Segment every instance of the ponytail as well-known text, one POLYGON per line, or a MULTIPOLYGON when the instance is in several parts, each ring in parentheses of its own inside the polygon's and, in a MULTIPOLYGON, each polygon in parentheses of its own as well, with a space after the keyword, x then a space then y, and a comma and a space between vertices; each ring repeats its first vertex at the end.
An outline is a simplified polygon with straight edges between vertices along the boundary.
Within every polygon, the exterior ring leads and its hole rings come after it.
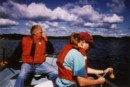
POLYGON ((78 33, 73 32, 70 36, 70 44, 77 45, 78 45, 79 40, 78 37, 78 33))

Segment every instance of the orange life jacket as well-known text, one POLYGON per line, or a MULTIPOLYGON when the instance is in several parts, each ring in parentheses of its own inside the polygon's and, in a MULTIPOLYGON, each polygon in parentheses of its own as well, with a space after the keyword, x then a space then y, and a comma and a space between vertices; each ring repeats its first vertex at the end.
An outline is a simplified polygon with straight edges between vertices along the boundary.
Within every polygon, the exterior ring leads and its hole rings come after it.
MULTIPOLYGON (((73 75, 73 71, 68 69, 63 66, 63 65, 65 58, 65 57, 69 51, 73 48, 77 49, 83 56, 86 56, 86 53, 84 49, 80 48, 77 46, 69 44, 65 45, 63 49, 61 51, 59 55, 57 60, 58 70, 58 76, 61 78, 72 81, 73 82, 77 81, 76 80, 73 75)), ((87 72, 87 61, 86 63, 86 74, 87 72)))
POLYGON ((30 57, 31 48, 32 50, 33 39, 30 37, 23 37, 22 42, 22 62, 32 64, 32 63, 36 64, 40 64, 46 60, 45 53, 46 49, 46 45, 44 44, 46 44, 43 38, 39 39, 35 42, 35 48, 36 46, 35 50, 34 57, 33 59, 31 55, 30 57))

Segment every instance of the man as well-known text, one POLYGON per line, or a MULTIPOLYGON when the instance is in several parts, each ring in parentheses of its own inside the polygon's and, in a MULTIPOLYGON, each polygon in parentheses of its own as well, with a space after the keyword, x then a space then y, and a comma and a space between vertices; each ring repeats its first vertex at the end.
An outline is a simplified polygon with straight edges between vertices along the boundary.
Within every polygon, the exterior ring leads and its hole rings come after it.
MULTIPOLYGON (((39 25, 34 25, 33 27, 32 25, 31 32, 31 36, 27 36, 22 38, 21 44, 15 49, 18 49, 14 51, 17 53, 18 52, 17 56, 13 56, 11 57, 15 57, 16 61, 17 59, 18 61, 18 57, 16 60, 16 58, 16 57, 21 56, 22 60, 22 63, 21 70, 17 79, 15 83, 14 87, 24 87, 24 83, 30 72, 35 72, 36 74, 40 74, 44 73, 48 75, 50 80, 52 80, 52 81, 55 87, 55 81, 57 77, 57 73, 58 73, 56 69, 48 63, 44 61, 46 61, 46 55, 45 57, 46 51, 46 43, 48 43, 48 39, 46 33, 42 31, 42 27, 39 25)), ((7 61, 1 62, 1 66, 4 66, 9 63, 9 64, 13 63, 13 65, 15 65, 15 61, 12 61, 11 60, 7 61)), ((15 53, 14 55, 16 55, 15 53)), ((13 58, 12 59, 14 60, 13 58)))

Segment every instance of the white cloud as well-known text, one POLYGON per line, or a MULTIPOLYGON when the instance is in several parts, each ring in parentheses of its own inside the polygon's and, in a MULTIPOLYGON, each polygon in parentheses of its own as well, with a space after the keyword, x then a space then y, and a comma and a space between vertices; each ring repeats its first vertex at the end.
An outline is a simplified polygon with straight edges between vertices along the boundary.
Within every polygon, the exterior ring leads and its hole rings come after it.
POLYGON ((73 15, 75 14, 70 14, 66 11, 63 9, 59 7, 57 7, 57 8, 53 10, 53 15, 52 19, 60 19, 66 21, 76 21, 77 20, 77 16, 73 15))
POLYGON ((27 28, 28 27, 25 31, 31 30, 29 29, 34 25, 38 24, 38 25, 42 26, 43 30, 44 31, 48 34, 46 35, 53 36, 51 35, 58 36, 62 36, 66 35, 64 36, 69 35, 65 33, 69 32, 67 28, 63 26, 59 26, 57 22, 48 22, 50 21, 40 22, 30 21, 26 23, 27 28))
POLYGON ((58 27, 58 22, 52 22, 46 21, 45 23, 49 25, 54 27, 58 27))
MULTIPOLYGON (((73 9, 69 10, 70 12, 78 16, 78 20, 75 22, 71 24, 78 26, 80 26, 78 25, 83 26, 89 28, 107 28, 108 32, 109 30, 109 29, 113 28, 117 28, 116 24, 117 25, 119 23, 123 22, 123 17, 121 16, 116 15, 118 14, 105 13, 107 14, 103 13, 100 13, 93 8, 92 5, 86 5, 82 7, 78 6, 73 6, 73 9)), ((97 30, 100 31, 100 29, 97 30)))
POLYGON ((48 24, 41 22, 30 21, 26 23, 26 25, 29 29, 30 28, 34 25, 40 25, 43 29, 43 31, 47 31, 45 30, 50 27, 48 24))
POLYGON ((121 16, 116 15, 118 14, 111 14, 113 15, 107 14, 102 14, 98 12, 95 10, 94 9, 91 5, 86 5, 82 7, 77 6, 76 5, 74 9, 71 9, 71 12, 74 14, 79 15, 77 16, 83 20, 85 21, 83 22, 91 22, 96 23, 97 22, 101 24, 101 22, 116 23, 124 22, 123 21, 123 17, 121 16))
POLYGON ((20 24, 17 22, 12 20, 0 18, 0 26, 14 26, 20 24))
POLYGON ((11 1, 10 1, 3 3, 1 7, 5 10, 0 9, 2 10, 1 11, 4 13, 7 13, 7 15, 15 18, 30 18, 45 17, 49 17, 51 12, 51 10, 47 8, 46 7, 44 4, 40 3, 36 4, 37 3, 32 3, 29 5, 16 3, 11 1))
POLYGON ((83 24, 85 25, 83 26, 90 27, 100 27, 104 25, 103 23, 92 23, 88 22, 83 24))
POLYGON ((89 31, 90 34, 95 35, 100 35, 105 37, 109 37, 107 36, 112 37, 122 37, 127 35, 127 34, 123 32, 119 29, 115 29, 114 27, 114 29, 100 28, 95 28, 97 29, 93 28, 88 28, 90 29, 85 31, 89 31))
POLYGON ((46 20, 58 20, 71 21, 75 21, 77 18, 78 17, 73 14, 68 13, 68 12, 63 9, 59 7, 58 7, 53 10, 50 9, 46 7, 46 5, 42 3, 32 3, 28 5, 24 4, 21 4, 10 1, 7 2, 3 3, 1 7, 0 5, 1 8, 0 11, 2 14, 6 14, 8 16, 15 18, 31 18, 35 19, 40 18, 44 18, 42 19, 49 18, 46 20))
POLYGON ((39 16, 44 16, 42 17, 50 16, 51 10, 52 9, 47 8, 44 4, 40 3, 39 4, 33 3, 32 3, 27 7, 29 8, 27 8, 30 13, 30 16, 32 13, 32 17, 39 16))
POLYGON ((112 24, 111 27, 112 28, 117 28, 117 25, 116 24, 112 24))
MULTIPOLYGON (((76 2, 76 6, 74 3, 68 4, 62 7, 57 7, 53 9, 53 10, 49 8, 43 3, 32 3, 27 5, 18 3, 8 0, 7 2, 3 3, 0 7, 0 17, 8 17, 17 19, 17 20, 25 18, 26 20, 26 25, 24 25, 28 28, 26 28, 25 33, 27 33, 26 31, 30 31, 29 30, 32 26, 33 25, 38 24, 42 26, 43 26, 44 30, 45 31, 49 34, 47 35, 68 35, 72 32, 87 31, 94 35, 104 35, 102 36, 109 35, 115 36, 118 35, 124 35, 118 28, 117 30, 117 25, 118 23, 122 23, 124 21, 123 17, 115 13, 103 13, 99 12, 96 10, 94 8, 87 0, 85 2, 87 3, 83 3, 85 1, 81 0, 78 2, 81 4, 77 4, 76 2), (67 26, 63 24, 64 25, 60 24, 62 22, 66 22, 67 26), (81 5, 82 4, 82 7, 81 5), (86 28, 83 28, 84 27, 86 28)), ((17 22, 13 21, 10 20, 10 24, 17 25, 17 22)), ((111 4, 106 5, 110 7, 114 7, 113 10, 115 7, 115 5, 111 4)), ((118 0, 115 0, 115 2, 113 0, 114 4, 118 0)), ((5 25, 9 24, 9 22, 7 23, 6 21, 5 25)))
POLYGON ((99 21, 102 17, 103 16, 96 11, 94 9, 91 5, 86 5, 82 7, 77 6, 76 5, 74 9, 71 9, 71 12, 79 16, 80 18, 81 16, 84 20, 86 17, 86 21, 94 21, 92 22, 99 21))
POLYGON ((123 22, 123 17, 121 16, 116 15, 118 14, 114 14, 111 16, 105 16, 103 20, 105 21, 103 22, 114 23, 118 23, 123 22))

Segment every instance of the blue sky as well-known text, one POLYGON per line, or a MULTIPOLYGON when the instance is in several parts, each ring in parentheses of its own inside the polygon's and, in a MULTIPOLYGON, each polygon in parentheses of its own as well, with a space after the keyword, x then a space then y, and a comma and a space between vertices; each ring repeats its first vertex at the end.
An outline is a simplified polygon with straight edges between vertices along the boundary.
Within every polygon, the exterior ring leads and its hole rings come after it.
POLYGON ((0 34, 16 33, 21 34, 30 34, 30 29, 32 25, 38 24, 42 26, 44 30, 48 35, 49 36, 65 36, 70 35, 71 32, 75 32, 86 31, 93 35, 110 36, 119 37, 126 36, 130 36, 130 8, 130 1, 128 0, 1 0, 0 3, 0 34))

